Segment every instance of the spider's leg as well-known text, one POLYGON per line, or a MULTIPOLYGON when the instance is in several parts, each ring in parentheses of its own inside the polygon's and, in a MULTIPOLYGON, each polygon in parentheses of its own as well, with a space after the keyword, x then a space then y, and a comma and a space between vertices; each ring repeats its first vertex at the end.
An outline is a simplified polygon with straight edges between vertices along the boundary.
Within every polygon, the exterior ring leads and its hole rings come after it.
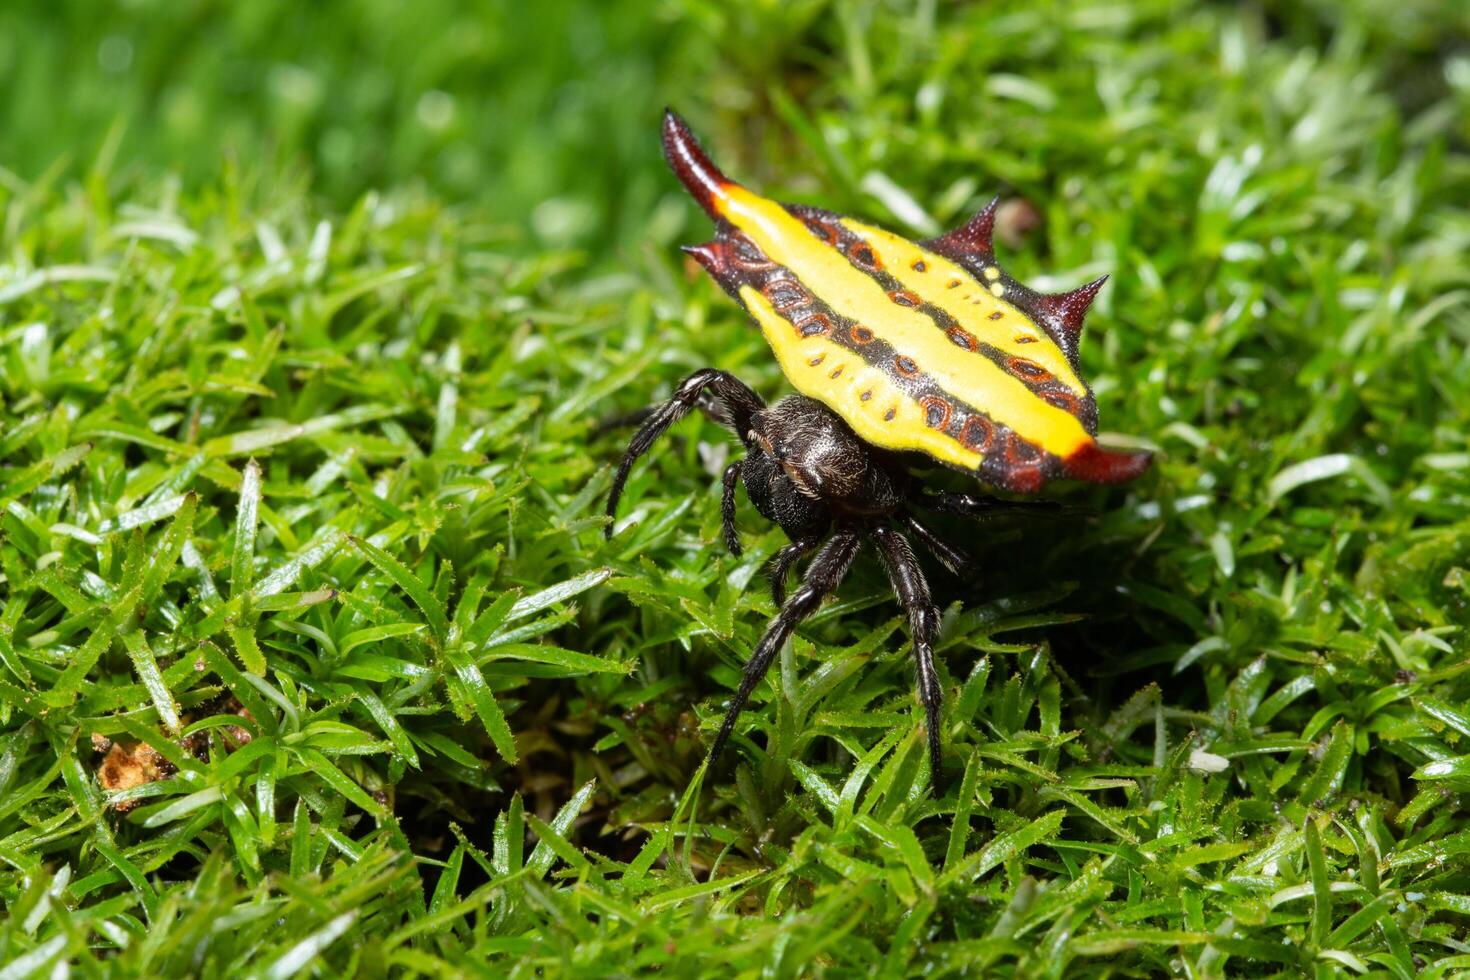
POLYGON ((728 465, 724 471, 722 479, 723 488, 721 509, 722 529, 726 547, 733 556, 740 558, 742 551, 736 526, 736 488, 740 478, 742 461, 736 460, 728 465))
POLYGON ((973 493, 944 491, 935 493, 921 493, 912 498, 915 504, 929 511, 956 515, 978 520, 984 520, 1007 514, 1034 515, 1059 515, 1078 512, 1054 501, 1012 501, 973 493))
MULTIPOLYGON (((717 419, 743 439, 749 431, 751 417, 765 406, 763 401, 746 385, 726 372, 707 367, 692 374, 680 384, 670 399, 652 410, 630 442, 616 472, 609 495, 606 511, 609 518, 615 518, 617 506, 633 464, 661 435, 698 405, 707 386, 720 402, 715 408, 717 419)), ((613 525, 610 521, 605 530, 605 536, 612 537, 613 525)))
POLYGON ((709 767, 714 766, 732 733, 737 719, 754 688, 765 674, 776 655, 798 625, 817 610, 823 598, 836 589, 850 566, 859 544, 859 534, 849 529, 839 529, 826 543, 812 561, 802 585, 783 606, 771 621, 744 668, 740 686, 732 699, 710 750, 709 767))
POLYGON ((924 546, 933 555, 955 576, 964 576, 974 565, 973 559, 962 550, 945 540, 941 536, 910 513, 905 512, 901 516, 904 525, 924 546))
MULTIPOLYGON (((599 436, 611 430, 630 427, 641 424, 659 410, 660 405, 652 405, 629 412, 624 412, 604 417, 593 425, 592 435, 599 436)), ((726 424, 720 414, 719 403, 706 391, 702 391, 695 406, 708 417, 720 424, 726 424)))
POLYGON ((942 691, 934 661, 933 645, 937 637, 938 612, 933 603, 928 586, 910 545, 901 532, 887 524, 876 524, 871 531, 894 590, 908 614, 913 640, 919 696, 924 709, 931 765, 931 786, 937 796, 941 772, 941 745, 940 718, 942 691))
POLYGON ((709 389, 702 390, 696 402, 696 407, 709 418, 719 424, 726 424, 721 412, 721 402, 711 394, 709 389))
POLYGON ((820 537, 812 536, 797 539, 783 547, 774 555, 769 564, 768 575, 773 603, 780 608, 785 602, 785 580, 792 567, 798 560, 811 552, 821 543, 820 537))
POLYGON ((657 410, 659 406, 648 406, 631 412, 624 412, 604 417, 594 424, 590 434, 594 436, 599 436, 612 430, 630 427, 636 425, 640 425, 657 410))
POLYGON ((766 407, 763 399, 739 379, 727 372, 706 368, 680 384, 680 392, 700 375, 708 371, 714 375, 700 390, 695 401, 696 406, 715 422, 731 430, 743 443, 747 442, 754 416, 766 407))

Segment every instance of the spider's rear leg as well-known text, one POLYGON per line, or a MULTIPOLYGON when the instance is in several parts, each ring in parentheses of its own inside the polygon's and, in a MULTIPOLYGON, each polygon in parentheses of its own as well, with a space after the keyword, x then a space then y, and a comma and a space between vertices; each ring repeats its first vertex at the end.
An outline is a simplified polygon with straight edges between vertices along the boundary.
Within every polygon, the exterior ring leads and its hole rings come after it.
POLYGON ((931 789, 938 797, 942 763, 940 721, 943 694, 934 660, 933 646, 938 633, 938 612, 932 600, 927 582, 908 542, 901 532, 887 524, 875 524, 871 531, 893 588, 909 617, 913 643, 919 696, 924 709, 931 766, 931 789))
POLYGON ((731 735, 738 717, 745 706, 754 688, 765 674, 774 658, 799 623, 816 612, 823 599, 837 588, 849 568, 856 553, 860 540, 857 532, 841 528, 830 538, 812 561, 802 585, 781 608, 772 620, 745 665, 740 686, 732 699, 710 750, 708 766, 713 768, 731 735))
POLYGON ((933 493, 924 492, 911 497, 914 504, 928 511, 956 515, 982 521, 1006 515, 1033 516, 1059 516, 1086 513, 1086 509, 1073 507, 1049 500, 1037 500, 1015 501, 967 492, 942 491, 933 493))
POLYGON ((752 416, 764 407, 762 399, 746 385, 728 373, 714 368, 703 368, 682 381, 669 400, 651 410, 630 442, 616 472, 608 498, 606 513, 610 520, 605 529, 605 537, 612 537, 617 506, 634 462, 649 449, 656 440, 706 398, 706 388, 714 397, 713 403, 705 403, 714 418, 744 440, 749 431, 752 416))
POLYGON ((946 569, 956 576, 964 576, 974 568, 973 558, 961 549, 953 545, 910 513, 906 512, 899 516, 905 526, 946 569))

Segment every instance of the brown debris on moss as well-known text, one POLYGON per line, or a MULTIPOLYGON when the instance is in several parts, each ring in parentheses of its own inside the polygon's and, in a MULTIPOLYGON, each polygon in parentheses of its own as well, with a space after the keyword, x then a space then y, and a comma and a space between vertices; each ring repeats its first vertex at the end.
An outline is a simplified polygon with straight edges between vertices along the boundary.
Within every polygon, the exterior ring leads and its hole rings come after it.
MULTIPOLYGON (((177 769, 152 747, 143 742, 112 742, 98 768, 98 777, 103 789, 112 794, 171 777, 177 769)), ((119 813, 125 813, 138 806, 141 800, 109 801, 119 813)))
MULTIPOLYGON (((98 784, 109 794, 108 803, 119 813, 126 813, 140 805, 141 799, 116 800, 113 795, 147 784, 170 778, 176 774, 178 768, 148 743, 130 739, 115 740, 98 733, 92 733, 91 740, 93 750, 103 756, 97 767, 98 784)), ((174 741, 185 753, 201 760, 207 758, 211 743, 218 744, 226 754, 252 741, 253 736, 250 730, 238 725, 229 725, 220 730, 224 737, 216 741, 211 731, 196 732, 174 741)), ((253 723, 251 713, 231 694, 201 706, 196 712, 184 715, 181 719, 186 726, 197 718, 223 714, 233 714, 253 723)))

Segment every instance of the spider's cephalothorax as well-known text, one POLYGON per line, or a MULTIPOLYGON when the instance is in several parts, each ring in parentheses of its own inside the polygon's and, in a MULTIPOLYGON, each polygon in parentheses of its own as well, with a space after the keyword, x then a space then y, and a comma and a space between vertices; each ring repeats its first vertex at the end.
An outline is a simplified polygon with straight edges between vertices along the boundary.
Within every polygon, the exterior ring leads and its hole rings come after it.
POLYGON ((967 566, 965 554, 936 535, 915 512, 929 510, 983 518, 1006 503, 970 493, 930 493, 917 486, 896 454, 915 451, 1006 491, 1032 493, 1057 476, 1109 484, 1132 479, 1149 466, 1149 454, 1107 451, 1096 443, 1096 407, 1091 391, 1078 374, 1077 352, 1083 316, 1104 280, 1058 295, 1035 294, 997 266, 991 244, 995 202, 956 232, 919 244, 824 210, 769 201, 730 181, 709 161, 678 116, 665 115, 664 150, 679 179, 718 225, 714 241, 687 249, 757 322, 789 381, 801 392, 768 407, 749 387, 725 372, 706 367, 684 381, 670 400, 649 412, 621 462, 607 502, 612 518, 633 463, 670 426, 697 406, 735 432, 747 453, 725 470, 722 513, 725 539, 732 553, 741 552, 734 525, 738 482, 762 515, 780 525, 791 540, 772 560, 771 586, 779 610, 746 665, 742 681, 710 750, 711 764, 719 756, 749 695, 794 629, 842 580, 863 538, 872 542, 909 617, 935 787, 940 775, 940 683, 932 659, 938 615, 907 536, 911 535, 955 573, 967 566), (783 584, 794 563, 814 552, 800 588, 787 600, 783 584))

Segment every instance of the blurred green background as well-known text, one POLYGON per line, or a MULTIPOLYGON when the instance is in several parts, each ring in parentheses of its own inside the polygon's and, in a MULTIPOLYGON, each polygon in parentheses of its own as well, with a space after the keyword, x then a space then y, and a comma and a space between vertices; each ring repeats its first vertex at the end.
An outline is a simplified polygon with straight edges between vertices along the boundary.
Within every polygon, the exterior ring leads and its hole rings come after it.
POLYGON ((495 218, 532 228, 546 242, 596 241, 627 214, 646 214, 660 191, 649 178, 658 153, 654 135, 659 99, 679 95, 671 76, 690 77, 703 40, 717 33, 717 13, 639 2, 547 3, 366 0, 328 3, 141 0, 111 4, 75 0, 6 3, 0 10, 0 83, 7 104, 0 161, 31 179, 63 160, 84 169, 105 153, 124 175, 171 169, 188 182, 213 181, 228 156, 270 173, 303 166, 315 193, 343 208, 366 190, 420 180, 450 200, 474 200, 495 218))
MULTIPOLYGON (((6 105, 0 132, 0 164, 29 181, 59 166, 138 176, 167 170, 190 184, 214 179, 229 156, 255 172, 303 174, 329 207, 345 208, 364 191, 421 181, 448 201, 473 201, 491 218, 523 231, 526 245, 639 246, 651 221, 666 233, 669 217, 658 210, 673 189, 658 160, 656 121, 665 102, 685 110, 705 134, 723 137, 722 156, 739 155, 731 169, 776 180, 824 169, 857 198, 863 176, 894 161, 898 185, 928 185, 937 166, 953 181, 986 159, 987 128, 1012 125, 1041 130, 1057 100, 1092 102, 1109 95, 1092 84, 1100 74, 1130 85, 1178 57, 1192 57, 1191 22, 1205 33, 1228 6, 1155 0, 1126 4, 1043 3, 1014 5, 759 0, 736 4, 706 0, 558 0, 544 3, 365 0, 216 2, 212 0, 9 0, 0 7, 0 86, 6 105), (824 134, 837 151, 828 160, 781 161, 785 126, 816 108, 833 111, 824 134), (1058 70, 1043 89, 1018 71, 1037 56, 1056 58, 1058 70), (1097 42, 1080 51, 1072 38, 1079 26, 1097 42), (966 30, 946 31, 960 7, 966 30), (972 31, 993 9, 992 31, 972 31), (1151 50, 1138 44, 1151 31, 1160 31, 1151 50), (938 128, 949 140, 916 135, 938 128)), ((1379 66, 1408 114, 1452 94, 1458 98, 1463 138, 1470 95, 1466 5, 1455 0, 1318 0, 1240 4, 1241 45, 1279 40, 1308 49, 1333 48, 1379 66)), ((1170 87, 1141 93, 1163 106, 1198 93, 1170 87)), ((1048 168, 1078 163, 1051 158, 1048 168)))

